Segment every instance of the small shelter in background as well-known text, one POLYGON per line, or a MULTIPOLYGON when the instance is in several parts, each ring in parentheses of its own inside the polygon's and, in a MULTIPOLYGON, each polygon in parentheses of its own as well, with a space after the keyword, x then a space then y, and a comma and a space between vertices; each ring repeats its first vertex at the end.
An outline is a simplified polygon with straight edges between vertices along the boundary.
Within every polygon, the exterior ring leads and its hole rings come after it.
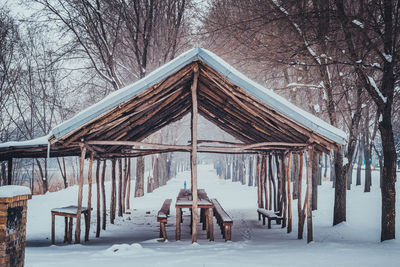
MULTIPOLYGON (((264 155, 262 162, 258 166, 259 181, 266 176, 268 161, 266 155, 276 153, 280 155, 280 161, 284 168, 280 175, 284 192, 286 184, 287 190, 285 195, 284 218, 289 212, 288 231, 291 226, 291 208, 289 171, 292 153, 308 152, 308 168, 306 205, 307 209, 308 241, 312 240, 311 194, 312 157, 314 153, 329 152, 333 150, 339 150, 347 138, 344 132, 290 103, 282 97, 252 81, 214 54, 201 48, 195 48, 186 52, 135 83, 112 93, 104 99, 79 113, 72 118, 57 126, 46 137, 24 142, 12 142, 0 144, 0 160, 7 160, 12 167, 12 158, 27 158, 69 156, 81 156, 81 161, 78 205, 78 214, 82 206, 83 164, 86 157, 90 157, 90 164, 96 159, 110 159, 141 156, 157 153, 176 152, 188 152, 191 156, 191 185, 193 197, 193 243, 197 238, 197 156, 197 152, 218 153, 252 153, 264 155), (148 143, 142 142, 145 138, 165 126, 180 119, 188 113, 191 113, 191 145, 173 145, 148 143), (226 143, 216 140, 197 140, 197 119, 201 115, 243 143, 226 143)), ((79 243, 80 229, 79 215, 76 230, 76 238, 79 243)), ((259 182, 259 200, 262 189, 259 182)))

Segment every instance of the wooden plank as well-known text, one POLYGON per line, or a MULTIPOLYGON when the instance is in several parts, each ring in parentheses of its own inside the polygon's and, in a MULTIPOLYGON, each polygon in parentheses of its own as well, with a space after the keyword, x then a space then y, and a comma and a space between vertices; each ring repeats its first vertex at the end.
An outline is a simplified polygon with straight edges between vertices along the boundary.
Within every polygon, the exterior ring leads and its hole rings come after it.
POLYGON ((192 188, 192 197, 193 201, 192 208, 192 243, 197 242, 197 234, 198 208, 197 179, 197 133, 198 129, 197 125, 198 121, 198 112, 197 91, 197 87, 199 71, 198 70, 198 66, 196 63, 193 70, 193 81, 191 87, 192 104, 191 123, 191 142, 192 146, 191 153, 191 166, 192 188))
POLYGON ((80 243, 81 223, 82 202, 83 186, 84 179, 83 175, 84 167, 84 163, 86 152, 86 148, 82 142, 81 146, 81 150, 80 167, 79 183, 78 198, 78 202, 77 207, 78 205, 77 214, 76 226, 75 233, 75 243, 78 244, 80 243))

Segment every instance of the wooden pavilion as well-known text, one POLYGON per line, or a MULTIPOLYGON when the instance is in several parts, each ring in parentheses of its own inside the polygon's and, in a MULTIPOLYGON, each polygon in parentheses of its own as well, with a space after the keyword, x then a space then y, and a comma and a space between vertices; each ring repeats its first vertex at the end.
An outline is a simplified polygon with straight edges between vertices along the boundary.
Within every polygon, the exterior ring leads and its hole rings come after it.
MULTIPOLYGON (((330 152, 330 150, 339 150, 346 140, 345 133, 314 116, 298 108, 276 94, 252 81, 211 52, 200 48, 195 48, 190 50, 133 84, 111 94, 101 101, 81 112, 69 120, 55 127, 47 136, 35 140, 0 144, 0 160, 7 162, 10 170, 13 158, 28 158, 70 156, 81 156, 77 225, 75 237, 79 243, 80 229, 80 215, 82 204, 83 172, 84 160, 88 157, 92 167, 93 160, 132 157, 177 151, 191 153, 191 185, 193 197, 193 218, 192 229, 193 243, 197 238, 197 152, 220 153, 253 153, 258 154, 279 153, 290 159, 292 153, 308 152, 308 182, 306 199, 308 231, 308 241, 312 241, 311 200, 311 160, 313 153, 330 152), (145 138, 165 126, 180 119, 188 113, 191 113, 191 145, 173 145, 149 143, 142 142, 145 138), (200 114, 243 143, 225 143, 215 140, 197 141, 197 121, 200 114)), ((289 198, 288 212, 291 226, 291 210, 289 198)), ((287 182, 289 193, 291 182, 287 182)), ((262 175, 260 169, 257 174, 262 175)))

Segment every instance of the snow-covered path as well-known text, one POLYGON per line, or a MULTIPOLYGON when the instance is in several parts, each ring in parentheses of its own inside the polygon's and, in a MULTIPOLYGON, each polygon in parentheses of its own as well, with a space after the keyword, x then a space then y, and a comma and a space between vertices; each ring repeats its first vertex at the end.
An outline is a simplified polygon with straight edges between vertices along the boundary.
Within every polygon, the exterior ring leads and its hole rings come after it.
MULTIPOLYGON (((131 214, 116 219, 115 225, 107 224, 107 230, 102 232, 100 238, 94 238, 95 224, 95 216, 92 216, 90 241, 79 245, 63 245, 63 218, 56 218, 56 246, 50 245, 51 208, 76 204, 77 187, 71 187, 66 190, 35 197, 29 201, 27 231, 26 266, 151 266, 333 266, 398 266, 400 261, 400 242, 396 240, 380 243, 380 192, 378 182, 379 171, 373 171, 373 185, 371 193, 363 193, 363 188, 354 186, 347 196, 347 222, 332 228, 333 196, 334 192, 329 181, 319 187, 318 211, 313 211, 314 235, 314 242, 307 244, 305 240, 297 240, 297 200, 293 201, 293 232, 289 234, 278 225, 272 224, 272 229, 268 229, 257 220, 256 205, 256 188, 218 179, 214 169, 209 165, 200 165, 199 170, 199 188, 204 188, 209 197, 217 198, 226 211, 231 214, 234 221, 232 242, 224 242, 217 226, 215 226, 215 242, 209 242, 205 236, 205 231, 200 231, 198 243, 192 244, 188 224, 188 219, 184 220, 181 241, 175 242, 175 216, 174 201, 185 180, 189 183, 190 172, 180 173, 166 185, 141 198, 130 200, 134 209, 131 214), (167 226, 168 242, 158 242, 159 225, 156 221, 157 212, 166 198, 172 198, 171 213, 167 226)), ((189 217, 188 211, 184 211, 184 216, 189 217)))

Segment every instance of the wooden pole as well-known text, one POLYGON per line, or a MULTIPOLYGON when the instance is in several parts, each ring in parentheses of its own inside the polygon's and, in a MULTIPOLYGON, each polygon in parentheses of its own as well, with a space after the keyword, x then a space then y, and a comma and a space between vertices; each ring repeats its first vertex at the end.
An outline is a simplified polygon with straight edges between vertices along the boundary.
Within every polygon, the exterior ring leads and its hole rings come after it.
POLYGON ((125 208, 130 209, 130 199, 131 183, 131 160, 132 159, 128 158, 128 181, 127 198, 127 207, 125 208))
POLYGON ((127 174, 127 158, 124 158, 123 178, 123 184, 122 201, 122 212, 125 213, 126 201, 127 182, 128 177, 127 174))
POLYGON ((100 205, 101 198, 100 195, 100 167, 101 161, 99 160, 97 160, 96 171, 96 194, 97 202, 96 209, 97 213, 96 222, 96 237, 99 237, 100 235, 101 222, 100 205))
POLYGON ((123 181, 122 164, 122 159, 118 159, 118 167, 119 173, 118 171, 119 176, 118 189, 118 216, 121 217, 123 216, 122 201, 122 195, 123 181))
POLYGON ((110 213, 110 223, 113 224, 114 224, 115 217, 116 201, 116 160, 114 159, 112 159, 112 183, 111 194, 110 213))
MULTIPOLYGON (((302 182, 303 162, 303 152, 301 152, 300 155, 300 165, 298 179, 298 239, 302 239, 303 238, 304 220, 304 212, 302 209, 302 182)), ((305 202, 306 204, 306 199, 305 202)))
POLYGON ((88 241, 89 239, 90 224, 91 218, 91 209, 92 191, 92 170, 94 157, 94 153, 92 151, 89 164, 88 177, 88 203, 87 207, 88 209, 88 213, 87 218, 88 216, 88 221, 89 222, 85 223, 85 241, 88 241))
POLYGON ((287 223, 287 201, 286 182, 286 174, 287 176, 286 168, 287 170, 286 161, 286 155, 283 154, 279 157, 281 157, 282 165, 282 193, 283 209, 283 213, 282 228, 286 227, 287 223))
POLYGON ((268 156, 264 156, 263 159, 264 164, 263 177, 263 184, 265 199, 265 209, 268 209, 268 189, 267 184, 268 186, 268 179, 267 181, 268 175, 268 156))
POLYGON ((276 167, 277 171, 277 210, 279 211, 279 215, 282 216, 282 197, 281 199, 282 193, 282 182, 281 171, 279 161, 279 156, 275 154, 276 167))
MULTIPOLYGON (((272 210, 272 200, 273 202, 272 195, 272 163, 271 157, 272 157, 269 153, 268 155, 268 168, 269 176, 268 174, 269 188, 269 205, 268 209, 271 210, 272 210)), ((274 194, 274 198, 275 200, 275 196, 274 194)))
MULTIPOLYGON (((12 184, 12 179, 13 159, 11 158, 9 158, 7 164, 8 162, 7 171, 8 171, 7 184, 10 185, 12 184)), ((33 177, 32 178, 33 180, 33 177)))
POLYGON ((291 196, 291 181, 290 177, 291 169, 291 158, 292 154, 289 150, 288 160, 287 173, 287 190, 288 208, 288 220, 287 233, 291 233, 292 231, 292 215, 291 196))
POLYGON ((308 194, 307 195, 307 243, 313 241, 312 214, 312 186, 313 186, 312 182, 312 178, 313 152, 313 147, 309 145, 308 150, 308 158, 309 156, 308 162, 307 189, 308 194))
POLYGON ((257 169, 256 173, 257 179, 257 194, 258 204, 258 208, 262 208, 262 204, 261 200, 262 200, 261 196, 261 192, 260 189, 261 185, 260 172, 261 174, 260 165, 260 157, 261 156, 257 155, 257 164, 256 169, 257 169))
POLYGON ((191 166, 192 188, 192 200, 193 198, 192 207, 192 214, 193 212, 192 220, 192 243, 197 242, 197 229, 198 213, 197 209, 198 205, 197 186, 197 134, 198 112, 197 91, 197 87, 199 72, 198 65, 196 64, 193 70, 194 74, 193 75, 193 82, 191 87, 192 103, 192 109, 191 132, 191 141, 192 145, 191 154, 191 166))
POLYGON ((82 204, 83 184, 84 177, 83 176, 84 167, 84 163, 86 152, 86 147, 82 144, 80 144, 81 151, 80 166, 79 186, 78 195, 77 215, 76 225, 75 234, 75 243, 80 243, 80 239, 81 227, 80 229, 81 224, 82 204))
POLYGON ((106 230, 106 216, 107 218, 106 209, 107 211, 106 202, 105 185, 105 180, 106 164, 106 160, 104 160, 103 163, 102 173, 101 180, 102 201, 102 229, 105 230, 106 230))

